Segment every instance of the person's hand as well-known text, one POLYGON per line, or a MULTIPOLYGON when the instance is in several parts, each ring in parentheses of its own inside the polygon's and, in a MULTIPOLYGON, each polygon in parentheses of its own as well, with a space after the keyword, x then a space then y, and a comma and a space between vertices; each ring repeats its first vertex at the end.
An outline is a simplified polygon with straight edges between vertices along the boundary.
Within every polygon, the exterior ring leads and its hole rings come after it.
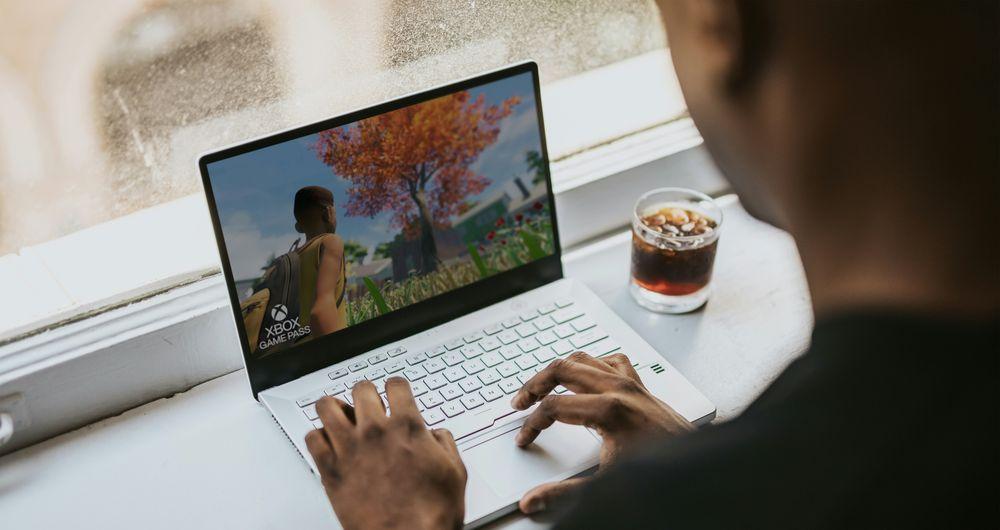
POLYGON ((335 398, 324 397, 317 404, 317 411, 325 428, 311 431, 306 437, 306 444, 317 465, 327 495, 344 529, 402 528, 425 529, 461 528, 464 515, 464 496, 467 473, 451 433, 442 429, 428 431, 418 410, 408 382, 400 377, 391 377, 385 385, 391 415, 387 416, 382 400, 371 382, 359 382, 353 389, 354 408, 335 398))
MULTIPOLYGON (((646 389, 628 357, 620 353, 598 359, 582 352, 576 352, 565 358, 555 360, 525 383, 512 400, 513 409, 524 410, 539 401, 539 405, 528 417, 517 436, 516 443, 522 447, 527 446, 556 421, 585 426, 596 430, 603 438, 600 460, 600 470, 614 462, 622 451, 645 439, 655 436, 680 434, 692 430, 693 426, 669 406, 655 397, 646 389), (557 385, 562 385, 576 395, 549 394, 557 385)), ((561 482, 544 484, 529 491, 523 496, 519 504, 521 510, 527 514, 542 510, 554 500, 585 482, 587 478, 573 478, 561 482)))

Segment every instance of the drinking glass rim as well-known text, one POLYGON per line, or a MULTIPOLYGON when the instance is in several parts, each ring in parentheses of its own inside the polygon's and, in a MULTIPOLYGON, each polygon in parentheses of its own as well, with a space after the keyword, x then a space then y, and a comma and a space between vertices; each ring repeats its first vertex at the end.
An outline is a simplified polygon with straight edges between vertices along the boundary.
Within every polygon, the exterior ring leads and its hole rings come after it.
MULTIPOLYGON (((702 192, 693 189, 680 187, 663 187, 647 191, 641 195, 634 204, 632 214, 632 219, 633 223, 643 227, 648 231, 654 232, 651 228, 645 225, 639 215, 638 210, 639 203, 653 194, 669 192, 680 192, 692 195, 699 200, 706 201, 712 205, 718 212, 718 219, 712 219, 716 222, 716 226, 713 230, 712 237, 718 237, 718 233, 723 224, 723 219, 724 215, 722 209, 714 199, 702 192)), ((694 234, 686 236, 669 234, 659 232, 655 232, 656 236, 668 239, 684 241, 707 238, 705 234, 694 234)))

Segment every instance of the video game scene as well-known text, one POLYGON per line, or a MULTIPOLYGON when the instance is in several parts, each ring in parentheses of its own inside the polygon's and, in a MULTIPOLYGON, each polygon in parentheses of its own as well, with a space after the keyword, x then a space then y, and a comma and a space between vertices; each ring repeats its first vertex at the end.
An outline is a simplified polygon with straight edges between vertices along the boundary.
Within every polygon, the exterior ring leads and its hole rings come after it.
POLYGON ((531 75, 525 73, 209 164, 209 174, 252 356, 263 358, 310 339, 332 333, 552 254, 554 249, 546 176, 531 75))

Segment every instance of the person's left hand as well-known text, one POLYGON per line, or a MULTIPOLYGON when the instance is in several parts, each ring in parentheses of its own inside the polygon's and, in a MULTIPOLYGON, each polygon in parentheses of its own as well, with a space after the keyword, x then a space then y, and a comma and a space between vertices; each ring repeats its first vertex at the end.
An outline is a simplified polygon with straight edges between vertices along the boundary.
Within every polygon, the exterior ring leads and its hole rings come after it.
POLYGON ((418 410, 408 382, 400 377, 391 377, 385 385, 391 415, 387 415, 382 400, 371 382, 362 381, 353 388, 354 408, 335 398, 325 397, 317 403, 317 410, 325 428, 312 431, 306 436, 306 444, 318 467, 327 495, 344 529, 399 528, 425 529, 462 528, 464 513, 464 497, 467 473, 451 433, 442 429, 428 431, 418 410))

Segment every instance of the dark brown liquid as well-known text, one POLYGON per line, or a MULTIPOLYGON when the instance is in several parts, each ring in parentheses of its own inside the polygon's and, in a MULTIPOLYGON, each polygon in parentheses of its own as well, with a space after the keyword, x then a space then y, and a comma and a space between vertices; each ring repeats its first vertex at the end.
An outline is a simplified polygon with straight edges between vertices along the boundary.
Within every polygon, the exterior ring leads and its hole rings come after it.
POLYGON ((678 296, 691 294, 703 288, 709 283, 712 274, 718 239, 704 246, 691 249, 661 249, 645 241, 633 230, 632 247, 632 260, 631 269, 633 281, 640 286, 650 291, 671 296, 678 296))

